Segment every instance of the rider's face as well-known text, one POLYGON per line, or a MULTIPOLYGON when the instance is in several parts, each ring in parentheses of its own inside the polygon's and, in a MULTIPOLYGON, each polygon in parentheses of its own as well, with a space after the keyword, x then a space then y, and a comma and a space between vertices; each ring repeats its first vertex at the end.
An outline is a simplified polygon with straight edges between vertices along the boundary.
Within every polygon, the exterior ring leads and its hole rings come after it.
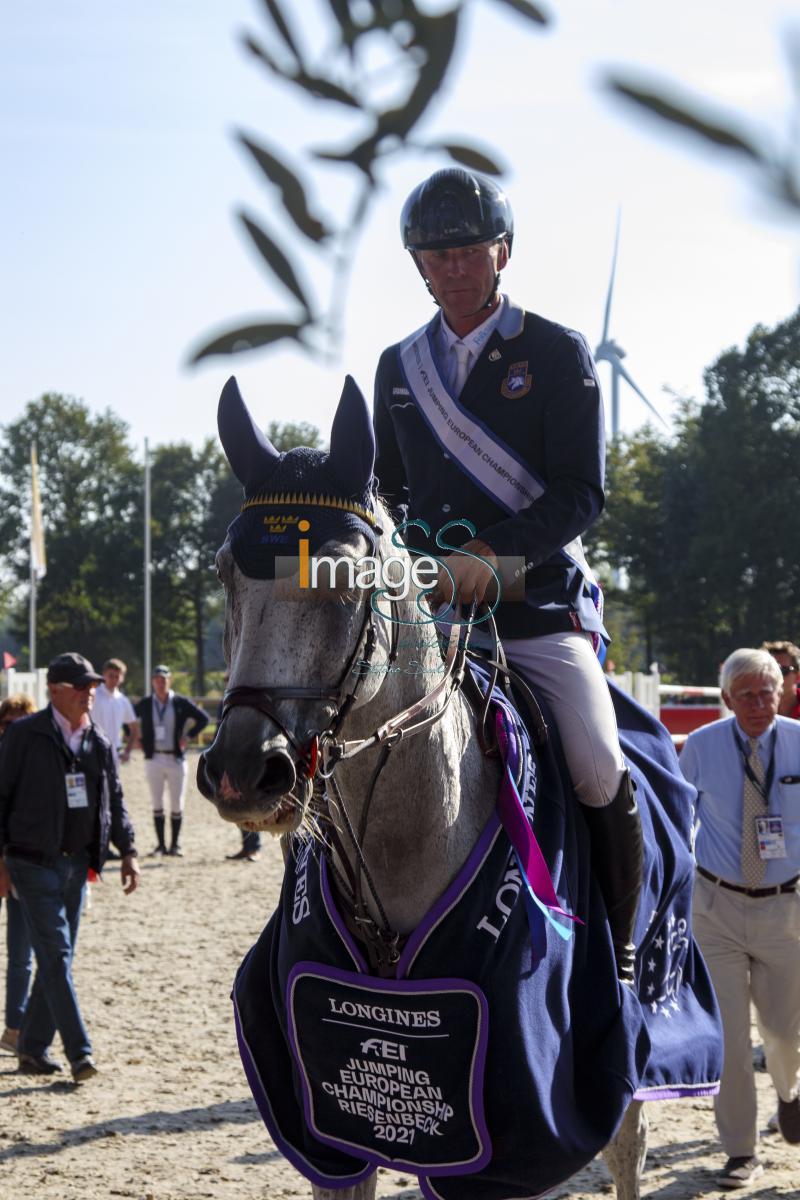
POLYGON ((450 325, 481 313, 488 299, 493 294, 495 277, 508 263, 508 250, 505 240, 494 240, 467 246, 437 250, 422 250, 416 252, 418 262, 450 325))

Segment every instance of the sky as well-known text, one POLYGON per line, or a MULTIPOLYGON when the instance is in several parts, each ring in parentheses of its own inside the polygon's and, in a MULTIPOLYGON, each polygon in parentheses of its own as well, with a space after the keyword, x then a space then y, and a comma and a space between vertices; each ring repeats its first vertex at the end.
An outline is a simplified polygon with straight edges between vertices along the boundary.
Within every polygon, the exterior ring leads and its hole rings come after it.
MULTIPOLYGON (((301 171, 314 206, 341 225, 352 194, 345 172, 304 158, 309 147, 352 143, 361 128, 355 119, 297 99, 241 49, 245 30, 272 45, 263 0, 140 0, 136 5, 86 0, 30 0, 7 13, 0 48, 3 185, 0 191, 0 343, 4 375, 0 424, 16 419, 29 401, 51 390, 79 397, 95 412, 110 408, 128 423, 135 446, 214 437, 217 397, 228 374, 235 373, 258 422, 310 420, 327 436, 345 373, 352 373, 369 400, 380 350, 428 320, 435 310, 398 237, 399 210, 413 185, 449 160, 417 150, 386 163, 378 196, 353 253, 350 283, 336 292, 345 335, 339 356, 319 362, 291 345, 187 366, 192 349, 224 328, 266 317, 293 319, 295 302, 256 259, 233 214, 241 208, 258 218, 303 266, 304 279, 323 304, 329 302, 331 272, 296 242, 272 192, 234 141, 233 131, 246 130, 301 171)), ((552 26, 542 32, 493 0, 471 0, 453 80, 418 130, 418 141, 472 141, 503 161, 518 232, 502 286, 520 304, 600 340, 617 211, 621 208, 621 240, 610 331, 627 351, 626 366, 668 421, 676 405, 667 390, 702 398, 702 370, 731 345, 741 345, 755 324, 773 325, 797 308, 800 216, 782 211, 740 163, 642 117, 609 95, 602 81, 612 68, 633 70, 746 119, 780 144, 789 137, 793 90, 786 45, 800 24, 793 6, 772 0, 672 0, 670 4, 629 0, 552 0, 552 26)), ((321 54, 328 43, 323 2, 284 5, 321 54)), ((646 420, 646 410, 623 384, 622 429, 630 433, 646 420)), ((400 87, 375 58, 376 86, 400 87)))

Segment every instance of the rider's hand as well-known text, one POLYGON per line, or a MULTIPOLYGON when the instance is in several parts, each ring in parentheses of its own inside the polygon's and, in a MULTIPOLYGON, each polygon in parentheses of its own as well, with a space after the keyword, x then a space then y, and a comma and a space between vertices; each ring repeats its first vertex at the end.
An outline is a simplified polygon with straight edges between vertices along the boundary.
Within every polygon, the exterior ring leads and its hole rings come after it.
POLYGON ((499 574, 499 565, 497 557, 489 545, 480 539, 474 539, 464 544, 460 551, 450 555, 444 561, 450 573, 441 568, 435 589, 430 598, 430 604, 433 611, 443 604, 456 607, 460 604, 468 606, 475 600, 479 605, 486 599, 492 602, 496 599, 497 581, 491 568, 499 574), (469 555, 481 556, 476 558, 469 555))

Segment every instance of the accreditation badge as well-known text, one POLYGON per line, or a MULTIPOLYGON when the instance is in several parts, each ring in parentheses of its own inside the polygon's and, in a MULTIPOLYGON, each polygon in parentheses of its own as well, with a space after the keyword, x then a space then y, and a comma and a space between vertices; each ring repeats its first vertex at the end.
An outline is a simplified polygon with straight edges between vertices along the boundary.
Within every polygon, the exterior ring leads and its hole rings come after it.
POLYGON ((761 860, 782 859, 786 858, 786 850, 782 816, 778 814, 756 818, 756 833, 760 856, 761 860))
POLYGON ((379 1164, 431 1174, 469 1174, 482 1168, 491 1159, 491 1145, 484 1116, 483 1086, 488 1028, 488 1004, 481 989, 467 980, 453 979, 415 981, 378 979, 311 962, 300 962, 291 970, 287 983, 288 1038, 300 1076, 305 1117, 310 1131, 322 1142, 379 1164))
POLYGON ((68 808, 73 809, 88 808, 88 798, 86 782, 86 778, 84 773, 67 773, 65 778, 66 782, 67 800, 68 808))

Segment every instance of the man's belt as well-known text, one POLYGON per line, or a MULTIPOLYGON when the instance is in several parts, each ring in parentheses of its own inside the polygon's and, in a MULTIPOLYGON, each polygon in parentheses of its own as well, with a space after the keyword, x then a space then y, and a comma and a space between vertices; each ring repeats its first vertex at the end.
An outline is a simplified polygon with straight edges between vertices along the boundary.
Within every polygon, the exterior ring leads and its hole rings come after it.
POLYGON ((77 857, 88 853, 88 849, 69 851, 62 850, 56 855, 50 855, 34 849, 7 844, 4 851, 5 855, 18 858, 44 867, 54 867, 59 857, 77 857))
POLYGON ((760 898, 782 894, 786 894, 794 892, 800 879, 800 874, 775 886, 751 888, 731 883, 711 873, 697 864, 697 870, 699 874, 713 883, 723 888, 754 898, 760 898))

